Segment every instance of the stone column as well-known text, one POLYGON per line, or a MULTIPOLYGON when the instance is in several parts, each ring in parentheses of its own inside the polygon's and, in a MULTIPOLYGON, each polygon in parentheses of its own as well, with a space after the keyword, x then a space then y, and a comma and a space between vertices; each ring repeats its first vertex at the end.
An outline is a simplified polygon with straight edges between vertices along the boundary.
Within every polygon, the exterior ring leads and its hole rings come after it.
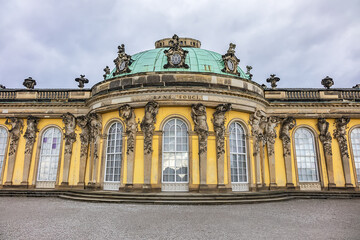
POLYGON ((84 187, 85 181, 85 176, 86 164, 88 155, 89 143, 90 135, 89 118, 86 116, 79 116, 76 121, 78 126, 80 127, 82 131, 80 135, 81 144, 80 153, 80 162, 79 177, 78 186, 84 187))
POLYGON ((37 125, 39 121, 39 119, 30 115, 27 120, 27 128, 24 137, 26 139, 25 150, 24 159, 23 176, 22 180, 21 185, 27 186, 28 184, 28 179, 31 161, 33 151, 33 147, 36 140, 36 134, 38 131, 37 125))
POLYGON ((347 124, 348 124, 350 120, 351 119, 346 117, 342 117, 337 119, 336 118, 335 124, 336 122, 336 128, 334 131, 334 136, 337 140, 339 144, 342 163, 343 164, 343 168, 345 180, 345 187, 349 187, 352 188, 354 187, 352 183, 351 182, 351 178, 350 165, 348 147, 347 143, 346 132, 347 124))
POLYGON ((134 112, 130 105, 127 104, 122 106, 119 109, 119 114, 124 120, 126 125, 127 147, 127 176, 125 188, 128 189, 133 188, 134 163, 135 159, 135 144, 137 128, 136 117, 134 112))
POLYGON ((152 154, 153 150, 152 148, 152 144, 154 131, 155 127, 154 125, 156 122, 156 116, 158 112, 159 108, 159 104, 155 101, 151 101, 146 104, 144 117, 140 125, 142 130, 144 134, 144 182, 143 189, 147 191, 151 188, 151 176, 152 154))
POLYGON ((325 118, 319 118, 318 121, 317 126, 320 132, 319 138, 323 146, 324 153, 325 157, 327 172, 328 180, 328 184, 329 188, 336 187, 336 185, 334 179, 333 167, 332 150, 332 138, 330 132, 328 131, 329 127, 329 123, 327 122, 325 118))
POLYGON ((264 113, 259 110, 256 110, 255 113, 251 114, 250 117, 249 123, 251 126, 251 133, 253 137, 253 154, 255 162, 256 185, 257 188, 261 188, 265 185, 264 180, 264 153, 263 155, 264 147, 264 143, 266 139, 264 139, 264 131, 266 126, 267 120, 267 119, 264 113))
POLYGON ((216 107, 216 110, 213 115, 213 119, 212 120, 216 137, 216 143, 217 165, 217 179, 218 189, 226 190, 225 189, 225 178, 224 171, 225 165, 224 161, 225 145, 225 119, 226 121, 225 113, 231 110, 231 105, 232 104, 229 103, 225 104, 221 104, 216 107))
MULTIPOLYGON (((22 133, 23 127, 23 120, 18 118, 12 117, 8 117, 5 122, 5 124, 13 126, 12 127, 9 131, 10 141, 9 154, 7 168, 7 172, 6 181, 4 185, 7 186, 11 186, 12 184, 12 180, 15 163, 19 140, 22 133)), ((5 166, 4 162, 3 165, 5 166)))
POLYGON ((96 188, 97 175, 99 158, 100 146, 101 137, 102 125, 101 115, 97 113, 91 113, 87 116, 89 117, 90 135, 90 162, 89 160, 90 168, 90 179, 88 185, 88 187, 92 188, 96 188))
POLYGON ((290 133, 289 131, 296 126, 296 120, 292 117, 288 117, 282 121, 282 125, 280 131, 280 139, 282 140, 283 144, 283 154, 285 163, 286 179, 287 182, 286 185, 287 188, 294 188, 294 185, 292 177, 293 177, 292 172, 291 148, 291 142, 290 133))
POLYGON ((203 104, 199 103, 198 104, 194 104, 192 105, 192 109, 191 116, 194 122, 195 126, 194 125, 194 130, 197 134, 199 139, 199 159, 200 167, 199 165, 200 173, 200 190, 206 190, 207 188, 206 173, 207 175, 207 140, 209 133, 207 122, 206 108, 203 104))
POLYGON ((268 118, 268 121, 266 127, 265 134, 267 145, 268 158, 269 162, 270 183, 270 189, 275 189, 277 188, 276 177, 275 154, 274 147, 276 137, 277 137, 276 129, 274 129, 278 126, 279 120, 276 116, 272 116, 268 118))
POLYGON ((62 119, 65 125, 65 132, 64 136, 65 142, 64 161, 63 168, 63 177, 62 181, 61 186, 68 186, 69 171, 72 152, 73 143, 76 141, 76 135, 75 131, 76 123, 76 119, 73 114, 69 113, 67 113, 62 116, 62 119))

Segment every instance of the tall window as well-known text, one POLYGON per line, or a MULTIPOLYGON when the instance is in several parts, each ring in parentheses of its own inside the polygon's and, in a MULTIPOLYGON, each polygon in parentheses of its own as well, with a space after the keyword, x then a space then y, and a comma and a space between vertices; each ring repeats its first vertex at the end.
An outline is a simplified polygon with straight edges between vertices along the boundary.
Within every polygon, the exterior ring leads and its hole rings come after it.
POLYGON ((230 138, 229 136, 230 146, 230 158, 231 180, 232 183, 245 183, 248 181, 247 174, 247 168, 246 145, 246 139, 244 130, 241 125, 237 122, 233 122, 229 128, 230 138))
POLYGON ((60 147, 61 143, 61 133, 59 129, 54 127, 51 127, 45 131, 42 137, 41 144, 38 175, 37 180, 40 181, 56 181, 58 164, 59 160, 60 147))
POLYGON ((352 148, 355 165, 358 180, 360 183, 360 128, 355 128, 351 133, 351 138, 352 148))
POLYGON ((184 121, 177 118, 168 120, 164 126, 163 135, 163 151, 162 174, 162 182, 181 183, 188 182, 188 167, 189 163, 188 144, 188 136, 187 127, 184 121))
POLYGON ((313 133, 309 130, 305 128, 298 128, 295 133, 295 148, 297 163, 299 182, 319 182, 318 172, 317 159, 314 141, 314 137, 313 133))
POLYGON ((4 127, 0 127, 0 174, 1 174, 3 162, 4 162, 6 148, 7 146, 7 140, 8 136, 7 131, 4 127))
POLYGON ((113 123, 109 129, 108 133, 107 144, 106 158, 105 175, 105 182, 120 182, 121 165, 122 157, 122 135, 123 129, 121 123, 117 122, 113 123))

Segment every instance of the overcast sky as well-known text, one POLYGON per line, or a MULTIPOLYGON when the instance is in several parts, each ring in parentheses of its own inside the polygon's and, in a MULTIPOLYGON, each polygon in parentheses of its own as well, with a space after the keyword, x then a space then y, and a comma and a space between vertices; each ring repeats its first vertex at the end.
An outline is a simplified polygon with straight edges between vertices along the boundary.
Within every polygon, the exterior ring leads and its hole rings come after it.
POLYGON ((322 88, 321 79, 328 75, 334 79, 334 87, 349 88, 360 82, 360 0, 325 0, 321 1, 309 0, 246 1, 206 0, 167 1, 134 0, 130 1, 40 0, 0 0, 0 83, 9 88, 24 88, 22 84, 24 79, 30 76, 37 80, 36 88, 78 88, 74 79, 83 73, 90 80, 89 87, 102 80, 103 68, 107 65, 114 67, 113 59, 117 56, 117 46, 124 43, 128 54, 132 55, 138 52, 154 48, 154 41, 164 38, 170 37, 175 33, 182 37, 190 37, 200 40, 203 48, 224 54, 230 42, 236 43, 236 55, 241 60, 240 67, 246 71, 246 65, 253 66, 254 81, 263 84, 272 72, 281 78, 278 88, 322 88))

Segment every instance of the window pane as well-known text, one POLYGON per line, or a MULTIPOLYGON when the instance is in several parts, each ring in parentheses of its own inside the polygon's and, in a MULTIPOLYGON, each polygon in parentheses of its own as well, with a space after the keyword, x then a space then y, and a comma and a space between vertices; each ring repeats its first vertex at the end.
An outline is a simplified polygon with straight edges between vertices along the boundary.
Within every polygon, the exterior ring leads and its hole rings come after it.
POLYGON ((110 127, 108 133, 107 142, 107 146, 105 168, 105 177, 104 181, 107 182, 120 182, 121 167, 122 155, 122 135, 123 129, 121 123, 117 122, 114 122, 110 127))
POLYGON ((355 166, 356 170, 357 176, 358 181, 360 182, 360 128, 355 128, 351 133, 351 138, 352 148, 354 159, 355 166))
POLYGON ((314 137, 311 131, 305 128, 298 128, 295 133, 295 148, 298 170, 299 182, 315 182, 319 181, 318 177, 318 173, 317 160, 316 151, 314 141, 314 137))
POLYGON ((247 164, 246 141, 246 137, 243 129, 241 125, 237 122, 233 122, 229 128, 230 137, 229 135, 230 151, 230 162, 231 178, 231 182, 235 183, 240 182, 247 182, 247 164))
POLYGON ((162 172, 162 182, 171 182, 175 183, 180 182, 188 182, 188 133, 186 124, 180 119, 175 118, 170 120, 164 125, 163 138, 163 149, 162 172))
POLYGON ((53 127, 46 130, 42 136, 39 163, 38 175, 37 180, 40 181, 56 181, 60 150, 61 140, 61 133, 59 129, 53 127))

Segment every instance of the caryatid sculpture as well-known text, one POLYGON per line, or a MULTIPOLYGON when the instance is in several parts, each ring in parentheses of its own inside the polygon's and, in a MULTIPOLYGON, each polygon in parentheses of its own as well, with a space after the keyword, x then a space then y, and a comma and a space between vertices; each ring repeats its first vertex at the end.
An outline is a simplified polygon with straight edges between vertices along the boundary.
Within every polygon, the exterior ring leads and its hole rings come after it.
POLYGON ((207 140, 209 133, 209 129, 207 123, 207 119, 206 108, 203 104, 199 103, 197 104, 193 104, 192 107, 191 116, 193 120, 194 124, 194 131, 197 133, 199 141, 199 150, 200 184, 200 189, 202 188, 206 188, 207 184, 206 178, 207 170, 207 140))
POLYGON ((283 143, 283 154, 285 162, 286 178, 287 183, 286 186, 290 188, 293 188, 294 186, 292 178, 292 170, 291 149, 291 145, 290 130, 296 126, 296 120, 292 117, 286 117, 282 122, 281 128, 280 131, 280 136, 279 136, 283 143))
POLYGON ((199 140, 199 153, 206 153, 207 151, 207 138, 209 134, 209 129, 207 123, 206 108, 203 104, 199 103, 198 104, 194 104, 192 105, 192 109, 191 116, 193 120, 195 125, 194 127, 194 131, 198 134, 199 140))
POLYGON ((317 125, 319 132, 320 130, 319 138, 321 142, 323 145, 324 152, 326 164, 327 172, 329 183, 329 187, 336 187, 336 185, 334 179, 333 167, 332 150, 332 137, 330 132, 329 131, 329 122, 327 122, 325 118, 319 118, 318 121, 317 125))
POLYGON ((155 128, 154 124, 156 123, 156 116, 158 112, 159 108, 159 104, 158 103, 154 101, 149 101, 145 106, 145 111, 143 119, 140 125, 142 132, 143 130, 144 136, 144 181, 143 190, 151 188, 150 183, 151 174, 152 156, 153 149, 152 146, 153 140, 153 136, 155 128))
POLYGON ((225 164, 224 159, 225 147, 225 122, 226 118, 225 116, 226 112, 230 111, 231 110, 231 106, 230 102, 225 104, 220 104, 216 107, 216 111, 213 114, 213 118, 212 120, 216 137, 216 145, 217 167, 217 172, 218 188, 225 188, 225 183, 224 170, 225 164))
POLYGON ((119 114, 124 120, 126 126, 127 144, 127 176, 126 183, 125 187, 132 187, 133 181, 134 162, 135 160, 135 144, 136 134, 138 129, 138 125, 136 121, 136 117, 133 109, 129 104, 125 104, 119 108, 119 114))
POLYGON ((19 140, 22 133, 23 127, 23 120, 19 118, 13 117, 7 117, 5 123, 7 125, 11 125, 12 128, 9 130, 10 140, 9 155, 7 167, 8 171, 7 170, 7 175, 5 185, 12 185, 12 178, 14 170, 16 154, 18 147, 19 140))
POLYGON ((90 135, 90 151, 91 155, 90 160, 90 180, 88 184, 90 187, 94 187, 95 183, 96 183, 97 169, 99 158, 99 152, 102 127, 102 122, 101 115, 97 113, 93 112, 93 113, 88 114, 89 121, 90 135))
POLYGON ((80 139, 81 143, 80 154, 80 159, 79 178, 78 185, 83 187, 85 180, 85 174, 86 162, 88 154, 90 135, 89 120, 88 116, 83 115, 78 117, 77 116, 76 121, 77 125, 81 128, 80 139))
POLYGON ((24 137, 26 139, 25 150, 25 154, 29 154, 32 153, 33 147, 34 142, 35 144, 36 138, 36 134, 38 131, 37 124, 38 126, 39 119, 35 117, 30 115, 27 119, 27 128, 25 132, 24 137))
POLYGON ((269 162, 270 182, 270 188, 275 187, 277 186, 276 181, 276 173, 275 158, 275 154, 274 147, 276 136, 277 138, 276 128, 280 122, 278 117, 274 116, 270 116, 268 119, 267 124, 265 130, 265 137, 267 145, 268 157, 269 162))
POLYGON ((76 141, 76 135, 75 131, 76 125, 76 119, 74 115, 69 112, 61 116, 64 124, 65 124, 64 130, 65 130, 64 136, 65 142, 64 158, 63 171, 63 176, 62 185, 67 185, 68 183, 69 171, 72 152, 73 143, 76 141))
POLYGON ((155 101, 151 101, 146 104, 145 109, 145 114, 143 119, 140 125, 141 129, 144 133, 144 152, 149 154, 152 153, 152 143, 153 133, 155 128, 154 124, 156 123, 156 116, 158 112, 159 108, 159 104, 155 101))
POLYGON ((266 165, 262 162, 265 161, 264 154, 263 154, 266 141, 264 134, 267 122, 267 119, 266 114, 259 110, 257 110, 252 114, 251 113, 250 118, 249 122, 251 126, 251 131, 253 138, 254 136, 253 147, 253 154, 255 158, 256 179, 256 183, 257 187, 261 187, 265 182, 264 177, 265 173, 264 169, 264 165, 266 165), (262 148, 259 147, 261 146, 262 148))
POLYGON ((119 115, 124 119, 126 127, 127 143, 127 154, 129 154, 129 152, 134 152, 135 144, 135 139, 138 123, 137 125, 135 114, 131 106, 127 104, 122 106, 119 109, 119 115))
POLYGON ((219 159, 219 156, 225 152, 224 146, 225 136, 225 119, 226 121, 225 113, 231 110, 231 106, 230 102, 225 104, 221 104, 216 107, 216 111, 213 113, 213 117, 212 122, 213 120, 214 129, 216 137, 216 144, 217 156, 219 159))
POLYGON ((22 185, 28 185, 28 180, 30 165, 33 151, 33 147, 36 140, 36 135, 38 131, 37 125, 39 121, 39 119, 30 115, 27 119, 27 128, 24 137, 26 139, 25 148, 24 163, 23 174, 22 185))
POLYGON ((346 117, 342 117, 335 120, 336 129, 334 131, 334 136, 337 140, 339 144, 341 157, 343 165, 343 167, 345 178, 345 187, 353 187, 353 184, 351 183, 351 179, 350 164, 348 147, 347 142, 347 138, 346 133, 347 125, 350 121, 350 118, 346 117))

